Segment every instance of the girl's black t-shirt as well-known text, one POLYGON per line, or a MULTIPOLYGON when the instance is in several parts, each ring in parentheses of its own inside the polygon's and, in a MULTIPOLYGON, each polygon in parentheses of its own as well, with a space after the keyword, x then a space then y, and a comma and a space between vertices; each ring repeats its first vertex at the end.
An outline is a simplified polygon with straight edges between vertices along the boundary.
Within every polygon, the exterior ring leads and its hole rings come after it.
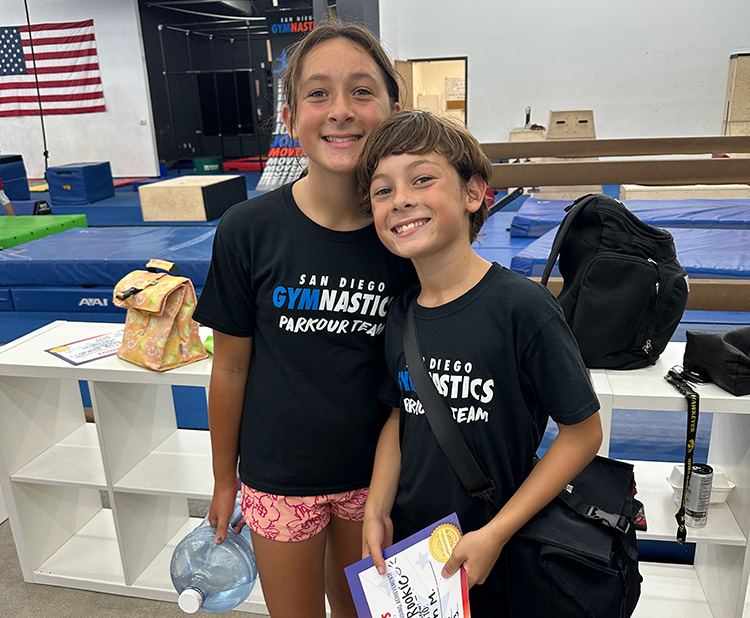
POLYGON ((390 254, 378 240, 373 224, 357 231, 332 231, 313 222, 295 205, 290 185, 236 205, 225 213, 217 228, 210 267, 193 319, 222 333, 254 340, 240 432, 240 479, 254 489, 272 494, 308 496, 348 491, 369 485, 378 436, 390 409, 376 397, 386 372, 383 350, 385 320, 393 297, 416 281, 412 263, 390 254))

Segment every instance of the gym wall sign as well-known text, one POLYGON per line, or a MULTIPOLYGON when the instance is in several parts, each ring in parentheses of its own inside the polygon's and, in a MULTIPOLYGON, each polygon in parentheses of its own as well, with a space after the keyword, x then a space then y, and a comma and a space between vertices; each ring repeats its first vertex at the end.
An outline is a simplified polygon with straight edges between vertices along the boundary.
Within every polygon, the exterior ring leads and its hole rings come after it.
POLYGON ((271 35, 303 34, 313 30, 315 24, 311 9, 284 9, 282 10, 271 10, 266 12, 266 17, 269 31, 271 35))

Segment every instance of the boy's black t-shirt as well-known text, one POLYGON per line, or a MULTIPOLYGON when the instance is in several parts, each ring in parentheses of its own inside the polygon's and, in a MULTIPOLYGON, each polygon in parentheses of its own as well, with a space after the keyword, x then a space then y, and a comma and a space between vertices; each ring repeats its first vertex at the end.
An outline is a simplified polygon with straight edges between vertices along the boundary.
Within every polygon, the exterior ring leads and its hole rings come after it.
POLYGON ((254 338, 240 433, 240 480, 258 490, 279 495, 318 495, 347 491, 369 485, 377 440, 389 409, 376 398, 386 370, 383 352, 385 320, 392 298, 416 280, 412 264, 389 253, 379 241, 373 225, 351 232, 333 231, 316 224, 298 209, 289 184, 279 189, 231 207, 217 226, 210 269, 194 314, 196 321, 228 335, 254 338))
MULTIPOLYGON (((427 368, 442 395, 446 398, 474 454, 497 487, 493 498, 500 507, 510 498, 528 474, 550 417, 562 424, 577 424, 600 409, 575 341, 555 298, 547 289, 494 263, 486 275, 474 288, 456 300, 436 308, 415 307, 420 344, 427 368)), ((492 515, 482 498, 470 498, 437 442, 410 381, 403 352, 402 329, 406 306, 419 292, 418 286, 396 299, 389 313, 386 334, 386 357, 389 375, 379 395, 390 406, 400 408, 401 474, 392 516, 397 541, 456 511, 465 533, 486 525, 492 515)), ((501 588, 499 569, 495 569, 486 583, 490 587, 501 588)))

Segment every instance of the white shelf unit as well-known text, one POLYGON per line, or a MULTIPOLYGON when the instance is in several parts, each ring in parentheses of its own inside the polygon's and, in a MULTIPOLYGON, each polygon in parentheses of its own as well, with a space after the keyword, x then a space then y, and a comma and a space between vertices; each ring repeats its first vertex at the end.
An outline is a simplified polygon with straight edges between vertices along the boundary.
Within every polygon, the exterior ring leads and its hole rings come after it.
MULTIPOLYGON (((0 348, 0 481, 25 581, 173 602, 178 598, 169 578, 169 564, 174 546, 201 521, 188 515, 188 498, 210 499, 213 485, 208 431, 177 429, 171 385, 209 387, 211 358, 163 373, 149 371, 112 356, 75 367, 44 350, 116 330, 113 324, 61 322, 53 323, 0 348), (88 380, 95 423, 86 423, 78 380, 88 380), (101 492, 106 492, 111 508, 102 507, 101 492)), ((267 613, 259 583, 238 610, 267 613)))
MULTIPOLYGON (((76 368, 44 350, 114 330, 112 324, 56 322, 0 348, 0 480, 25 581, 176 602, 169 575, 169 560, 176 543, 199 522, 188 515, 187 498, 211 499, 212 483, 208 432, 177 429, 171 385, 208 387, 211 359, 162 373, 146 370, 111 356, 76 368), (80 379, 88 380, 96 423, 86 423, 77 383, 80 379), (100 491, 109 495, 111 509, 102 508, 100 491)), ((698 544, 694 566, 643 564, 643 593, 635 614, 636 618, 742 618, 750 567, 747 539, 750 531, 750 397, 735 398, 711 384, 700 388, 702 411, 715 413, 708 462, 722 467, 736 486, 723 506, 711 508, 707 527, 688 530, 688 540, 698 544)), ((671 344, 655 367, 629 371, 594 370, 590 373, 601 404, 605 439, 601 454, 608 453, 612 409, 685 410, 685 399, 662 378, 670 367, 681 362, 684 344, 671 344)), ((639 497, 645 504, 649 529, 642 538, 671 541, 675 535, 674 506, 667 478, 673 463, 635 462, 639 497)), ((259 584, 239 610, 267 613, 259 584)))
MULTIPOLYGON (((698 387, 701 413, 713 413, 712 430, 709 447, 708 463, 722 468, 736 487, 728 496, 726 503, 710 506, 706 528, 688 528, 688 542, 696 543, 694 565, 641 564, 644 577, 643 595, 634 614, 635 618, 742 618, 746 602, 750 564, 747 539, 750 534, 750 396, 735 397, 712 384, 698 387)), ((598 391, 606 380, 600 399, 606 443, 601 452, 607 453, 612 410, 680 411, 685 413, 684 428, 687 422, 686 400, 664 377, 671 367, 682 364, 685 343, 670 343, 656 365, 636 370, 595 370, 591 372, 598 391)), ((673 541, 676 533, 675 506, 668 478, 674 463, 634 461, 638 496, 645 506, 649 531, 638 534, 641 539, 673 541)))

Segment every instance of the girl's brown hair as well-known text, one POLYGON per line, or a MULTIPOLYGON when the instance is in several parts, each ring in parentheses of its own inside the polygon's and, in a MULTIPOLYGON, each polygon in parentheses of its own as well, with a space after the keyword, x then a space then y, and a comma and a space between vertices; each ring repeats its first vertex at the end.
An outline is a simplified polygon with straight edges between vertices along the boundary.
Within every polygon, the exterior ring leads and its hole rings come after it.
POLYGON ((355 23, 343 22, 337 19, 329 19, 317 25, 311 32, 291 46, 288 53, 287 63, 282 75, 282 83, 284 102, 288 105, 290 113, 290 124, 294 124, 297 109, 296 98, 303 63, 308 54, 318 45, 324 42, 339 38, 348 40, 362 48, 373 60, 381 70, 387 89, 388 95, 392 105, 400 103, 400 97, 399 76, 393 64, 376 36, 363 26, 355 23))
MULTIPOLYGON (((359 159, 357 177, 361 203, 368 214, 372 213, 369 191, 372 177, 379 163, 384 157, 401 154, 424 154, 435 153, 444 157, 466 184, 476 174, 489 184, 492 176, 492 165, 476 139, 464 125, 447 117, 440 116, 424 111, 402 111, 387 118, 368 136, 359 159)), ((470 214, 470 242, 475 241, 488 216, 489 210, 484 200, 479 210, 470 214)))

